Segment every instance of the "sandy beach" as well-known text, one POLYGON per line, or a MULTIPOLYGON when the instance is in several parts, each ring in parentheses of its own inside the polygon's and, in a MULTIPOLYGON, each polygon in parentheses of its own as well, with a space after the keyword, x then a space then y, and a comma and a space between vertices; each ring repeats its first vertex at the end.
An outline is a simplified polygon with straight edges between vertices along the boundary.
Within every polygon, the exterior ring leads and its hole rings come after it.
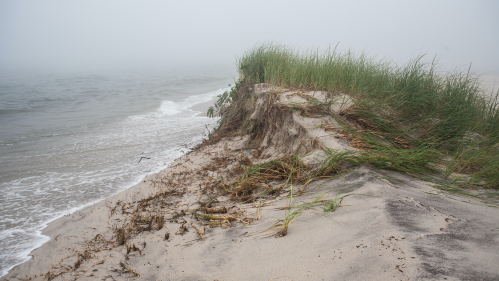
MULTIPOLYGON (((334 177, 326 177, 304 184, 289 185, 280 192, 263 192, 251 199, 246 193, 231 193, 223 189, 227 183, 241 179, 242 167, 278 159, 297 150, 304 145, 307 152, 303 159, 310 169, 316 168, 323 154, 322 146, 340 151, 355 151, 356 147, 341 137, 341 133, 332 129, 339 124, 331 117, 304 116, 294 111, 283 111, 281 127, 267 132, 258 151, 247 148, 252 139, 247 134, 204 143, 159 173, 146 177, 143 182, 112 197, 52 222, 42 232, 52 239, 32 252, 31 260, 14 268, 1 280, 288 280, 499 280, 499 210, 496 199, 485 199, 446 192, 435 188, 433 183, 413 177, 364 165, 350 167, 334 177), (293 207, 307 204, 291 222, 287 220, 293 207), (324 213, 324 205, 311 203, 324 202, 337 207, 324 213), (283 236, 283 225, 287 221, 289 226, 283 236), (303 145, 314 138, 317 144, 303 145)), ((282 107, 307 101, 307 97, 325 98, 326 93, 283 91, 277 104, 282 107)), ((256 101, 256 112, 264 106, 263 98, 271 89, 263 84, 252 88, 256 101)), ((348 96, 342 95, 330 110, 337 113, 351 105, 348 96)), ((259 186, 282 187, 283 180, 262 181, 259 186)), ((260 118, 255 113, 252 120, 260 118)))
POLYGON ((226 1, 103 1, 0 1, 0 281, 163 280, 223 281, 408 280, 499 280, 499 51, 498 1, 256 1, 248 2, 226 1))

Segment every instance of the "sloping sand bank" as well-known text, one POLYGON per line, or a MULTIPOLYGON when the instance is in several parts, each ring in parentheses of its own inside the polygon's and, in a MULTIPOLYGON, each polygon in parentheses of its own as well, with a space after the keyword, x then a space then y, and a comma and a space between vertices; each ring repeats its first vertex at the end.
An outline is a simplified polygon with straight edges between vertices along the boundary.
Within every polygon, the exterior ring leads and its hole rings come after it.
MULTIPOLYGON (((200 147, 177 161, 160 173, 147 177, 142 183, 115 196, 53 222, 42 232, 52 239, 34 252, 31 260, 13 269, 3 280, 129 280, 386 280, 499 280, 499 210, 495 204, 471 197, 445 193, 433 188, 433 184, 409 176, 365 166, 349 167, 337 176, 317 179, 304 188, 304 184, 287 185, 279 192, 264 192, 252 197, 243 192, 239 194, 224 191, 230 182, 241 179, 244 167, 273 160, 294 152, 302 145, 307 152, 303 159, 311 170, 320 163, 324 146, 340 151, 356 151, 334 128, 338 125, 333 118, 284 109, 279 117, 279 126, 268 126, 256 152, 247 146, 256 140, 247 135, 240 135, 200 147), (322 209, 331 205, 312 205, 316 202, 331 203, 338 196, 350 195, 336 202, 334 213, 322 209), (287 235, 283 235, 281 224, 291 217, 293 210, 300 210, 299 215, 288 221, 287 235)), ((275 103, 284 108, 307 102, 307 96, 320 100, 326 98, 326 93, 283 92, 275 103)), ((252 122, 267 122, 258 114, 269 100, 265 99, 271 89, 259 85, 252 88, 256 100, 252 122)), ((261 182, 251 196, 266 188, 283 186, 283 180, 275 179, 267 182, 261 182)), ((348 96, 339 95, 337 104, 330 109, 334 112, 342 111, 350 105, 348 96)))

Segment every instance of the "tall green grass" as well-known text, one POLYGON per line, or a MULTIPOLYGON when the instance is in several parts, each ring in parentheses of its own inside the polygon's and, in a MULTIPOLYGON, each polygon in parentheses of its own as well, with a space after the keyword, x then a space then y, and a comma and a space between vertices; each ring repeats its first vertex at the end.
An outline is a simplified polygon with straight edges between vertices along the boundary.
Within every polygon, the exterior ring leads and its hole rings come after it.
MULTIPOLYGON (((303 52, 275 44, 263 44, 250 50, 238 61, 241 78, 254 83, 269 83, 277 86, 348 93, 357 100, 354 114, 367 118, 382 132, 406 139, 414 147, 438 149, 441 153, 452 156, 459 155, 455 160, 462 164, 457 165, 453 163, 454 170, 460 172, 466 171, 471 172, 476 183, 485 180, 485 186, 499 188, 499 119, 498 92, 495 98, 486 98, 479 83, 479 77, 468 72, 439 73, 434 62, 424 62, 424 56, 420 56, 404 65, 399 66, 387 60, 378 60, 362 53, 346 52, 339 52, 335 49, 308 51, 303 52)), ((369 163, 376 160, 369 158, 369 163)))

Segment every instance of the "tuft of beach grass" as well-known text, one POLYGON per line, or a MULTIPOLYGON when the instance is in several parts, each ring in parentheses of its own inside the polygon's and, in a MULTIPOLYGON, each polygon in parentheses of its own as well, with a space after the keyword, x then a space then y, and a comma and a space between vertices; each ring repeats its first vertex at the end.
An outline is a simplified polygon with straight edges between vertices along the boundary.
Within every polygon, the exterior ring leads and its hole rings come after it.
MULTIPOLYGON (((360 156, 356 159, 377 167, 415 174, 435 172, 435 166, 439 164, 446 166, 445 176, 455 173, 463 173, 471 176, 470 184, 499 189, 499 91, 489 99, 479 82, 479 76, 473 74, 469 68, 466 72, 443 73, 438 71, 438 65, 434 61, 426 62, 424 54, 402 65, 397 65, 390 61, 373 58, 363 53, 357 53, 350 51, 340 52, 335 49, 303 51, 271 43, 257 46, 245 53, 238 61, 240 74, 239 87, 244 84, 266 83, 280 87, 348 94, 355 99, 355 105, 347 111, 342 113, 344 118, 360 125, 364 130, 356 133, 357 137, 370 147, 372 151, 360 156), (382 138, 388 145, 375 141, 382 138), (441 161, 447 157, 453 161, 441 161)), ((235 89, 220 98, 222 113, 230 110, 237 95, 235 89)))

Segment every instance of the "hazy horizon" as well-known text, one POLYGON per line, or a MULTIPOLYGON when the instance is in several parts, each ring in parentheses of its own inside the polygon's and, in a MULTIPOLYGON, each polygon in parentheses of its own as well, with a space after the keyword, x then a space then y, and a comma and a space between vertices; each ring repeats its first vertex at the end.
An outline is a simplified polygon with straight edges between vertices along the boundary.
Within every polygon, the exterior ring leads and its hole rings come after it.
POLYGON ((425 61, 431 61, 436 57, 441 70, 450 71, 456 68, 467 69, 471 63, 473 72, 484 73, 499 73, 499 55, 495 49, 499 44, 499 20, 497 16, 499 1, 419 1, 412 4, 398 1, 356 1, 352 3, 321 1, 254 1, 244 4, 222 1, 207 2, 203 1, 176 2, 170 1, 22 1, 0 1, 0 69, 35 68, 61 70, 81 70, 123 68, 151 68, 176 67, 186 64, 234 64, 243 53, 257 44, 273 42, 301 49, 324 49, 338 44, 338 49, 344 51, 349 49, 392 61, 401 64, 421 54, 426 54, 425 61))

